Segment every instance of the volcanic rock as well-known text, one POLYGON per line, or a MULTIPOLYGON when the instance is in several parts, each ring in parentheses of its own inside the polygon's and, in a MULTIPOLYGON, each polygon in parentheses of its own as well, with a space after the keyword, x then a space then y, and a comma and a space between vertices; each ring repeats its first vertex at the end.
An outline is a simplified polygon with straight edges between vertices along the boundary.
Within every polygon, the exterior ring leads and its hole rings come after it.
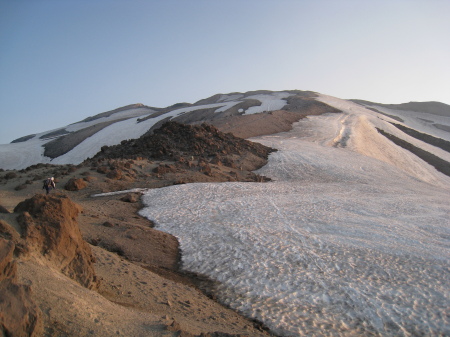
POLYGON ((139 198, 140 197, 136 194, 128 193, 130 194, 127 194, 119 200, 121 200, 125 202, 134 203, 138 202, 139 198))
POLYGON ((174 165, 162 164, 164 165, 160 165, 154 169, 153 170, 154 173, 161 174, 171 173, 176 172, 176 168, 174 165))
POLYGON ((119 169, 114 169, 110 171, 106 174, 106 176, 107 178, 115 180, 120 180, 123 176, 123 172, 119 169))
POLYGON ((11 279, 16 280, 16 275, 17 267, 12 260, 13 256, 14 246, 13 242, 0 238, 0 282, 6 279, 11 279))
POLYGON ((80 179, 73 178, 69 180, 64 187, 66 190, 71 191, 78 191, 87 187, 88 184, 87 184, 86 180, 79 178, 80 179))
POLYGON ((258 143, 254 143, 241 138, 236 137, 230 133, 225 134, 219 131, 216 127, 207 124, 195 125, 186 125, 171 121, 165 123, 158 129, 153 131, 153 134, 146 134, 137 139, 124 141, 119 145, 111 146, 96 154, 95 159, 129 158, 134 159, 141 157, 146 158, 179 160, 183 157, 188 158, 194 157, 213 158, 219 153, 226 155, 249 153, 259 157, 267 159, 268 155, 275 150, 258 143))
POLYGON ((26 241, 30 249, 37 251, 48 259, 54 267, 60 270, 66 275, 87 288, 92 289, 97 287, 97 280, 93 266, 94 259, 90 247, 82 238, 76 219, 82 208, 71 201, 67 196, 61 195, 36 195, 18 204, 13 211, 21 214, 18 217, 18 221, 22 228, 22 236, 26 241))
POLYGON ((101 166, 97 168, 97 172, 102 174, 106 174, 109 170, 110 169, 106 166, 101 166))

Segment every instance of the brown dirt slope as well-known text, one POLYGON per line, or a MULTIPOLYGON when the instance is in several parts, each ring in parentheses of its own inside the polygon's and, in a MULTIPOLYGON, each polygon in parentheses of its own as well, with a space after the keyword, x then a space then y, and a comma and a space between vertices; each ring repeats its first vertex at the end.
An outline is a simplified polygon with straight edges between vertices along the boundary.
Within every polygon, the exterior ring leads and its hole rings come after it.
POLYGON ((292 129, 292 124, 309 115, 319 115, 325 113, 338 113, 340 110, 308 97, 298 96, 288 97, 287 104, 282 110, 246 115, 238 115, 220 119, 216 119, 208 122, 215 126, 223 132, 228 132, 233 133, 236 137, 248 138, 288 131, 292 129))
POLYGON ((38 306, 45 336, 65 335, 130 336, 200 336, 268 336, 262 324, 247 319, 217 303, 209 293, 210 281, 200 275, 187 274, 179 269, 180 255, 177 239, 172 236, 156 230, 153 223, 137 214, 141 206, 138 192, 92 198, 92 194, 136 188, 157 188, 180 183, 204 181, 265 181, 250 171, 265 164, 270 149, 255 147, 249 142, 240 140, 233 141, 230 135, 223 135, 212 127, 192 126, 185 130, 173 123, 174 130, 157 135, 157 145, 167 151, 162 158, 140 157, 141 152, 133 154, 134 159, 111 158, 114 152, 104 151, 102 155, 77 166, 40 164, 20 171, 0 172, 0 204, 4 209, 0 216, 0 233, 5 239, 17 243, 13 259, 18 265, 18 282, 30 288, 29 299, 38 306), (48 196, 43 195, 42 180, 50 176, 56 177, 57 189, 48 196), (217 145, 224 149, 219 158, 211 155, 217 145), (177 132, 184 132, 189 144, 183 143, 183 138, 177 136, 177 132), (84 252, 70 248, 75 240, 84 252), (74 225, 80 229, 83 241, 78 240, 74 225), (80 259, 86 262, 85 269, 80 269, 80 259), (94 272, 87 272, 90 264, 94 272), (72 184, 81 180, 84 184, 72 184), (100 280, 98 287, 92 284, 100 280))
POLYGON ((15 247, 13 242, 0 237, 0 335, 5 336, 40 336, 43 331, 43 323, 42 314, 32 297, 31 290, 29 286, 19 283, 17 279, 17 263, 14 259, 13 254, 15 247))

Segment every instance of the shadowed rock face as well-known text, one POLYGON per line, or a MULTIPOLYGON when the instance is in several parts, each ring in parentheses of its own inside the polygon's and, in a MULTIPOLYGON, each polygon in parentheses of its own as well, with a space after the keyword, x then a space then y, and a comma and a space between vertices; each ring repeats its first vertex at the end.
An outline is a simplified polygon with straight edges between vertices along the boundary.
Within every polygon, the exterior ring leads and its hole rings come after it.
POLYGON ((6 208, 1 205, 0 206, 0 213, 5 213, 6 214, 10 212, 6 209, 6 208))
POLYGON ((13 258, 13 254, 15 246, 13 242, 0 237, 0 336, 37 336, 41 335, 43 328, 42 316, 38 307, 31 298, 31 290, 29 286, 23 285, 17 283, 17 265, 13 258))
POLYGON ((18 204, 13 212, 19 213, 18 221, 22 228, 22 236, 27 243, 29 249, 37 251, 47 258, 52 264, 66 275, 87 288, 92 289, 97 287, 97 280, 93 266, 94 259, 90 247, 82 238, 76 219, 82 208, 71 201, 68 197, 61 195, 37 195, 18 204))

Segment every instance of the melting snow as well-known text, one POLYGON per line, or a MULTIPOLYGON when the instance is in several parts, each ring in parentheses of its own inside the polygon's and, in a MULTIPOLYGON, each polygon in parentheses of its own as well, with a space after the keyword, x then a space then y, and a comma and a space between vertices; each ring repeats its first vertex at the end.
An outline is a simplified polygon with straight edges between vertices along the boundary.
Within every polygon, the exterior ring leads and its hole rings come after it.
POLYGON ((48 140, 42 140, 37 137, 36 137, 25 142, 14 143, 8 144, 0 144, 0 167, 7 170, 12 169, 22 169, 34 164, 39 163, 50 163, 50 158, 44 156, 44 148, 42 147, 48 140))
POLYGON ((245 99, 253 99, 261 101, 261 106, 255 106, 251 107, 246 110, 245 114, 251 114, 263 112, 268 111, 273 111, 282 109, 287 103, 285 99, 286 98, 293 95, 285 92, 275 92, 270 94, 261 94, 245 97, 245 99))
POLYGON ((70 132, 74 132, 96 124, 127 118, 140 117, 154 113, 156 111, 146 108, 132 108, 134 109, 129 109, 122 111, 114 113, 108 116, 95 119, 90 121, 84 122, 80 122, 69 125, 65 129, 70 132))
POLYGON ((93 121, 73 124, 65 128, 71 132, 102 122, 114 120, 120 117, 129 117, 128 119, 114 123, 104 128, 86 139, 70 151, 65 154, 53 159, 43 156, 44 150, 43 146, 48 140, 42 140, 38 137, 51 131, 38 134, 32 139, 26 142, 9 144, 0 144, 0 168, 7 169, 22 169, 34 164, 41 163, 64 164, 78 164, 82 162, 86 159, 93 156, 100 151, 101 147, 105 145, 109 146, 118 144, 123 140, 138 138, 147 132, 153 125, 162 120, 168 118, 173 118, 195 110, 204 109, 216 108, 216 112, 221 112, 226 110, 239 103, 239 101, 232 101, 177 109, 156 117, 148 119, 142 122, 138 123, 138 119, 145 117, 142 114, 142 108, 121 113, 117 113, 111 116, 97 119, 93 121), (140 117, 132 117, 136 115, 140 117))
POLYGON ((119 144, 122 140, 138 138, 155 124, 163 119, 176 117, 199 109, 214 109, 218 113, 223 112, 242 102, 242 99, 253 99, 261 101, 261 106, 251 107, 245 111, 246 115, 260 112, 278 110, 287 104, 285 99, 292 94, 285 92, 275 92, 270 94, 260 94, 247 97, 241 94, 222 95, 219 99, 219 103, 191 106, 174 110, 139 123, 137 119, 152 115, 154 111, 144 108, 137 108, 119 112, 87 122, 81 122, 69 125, 64 128, 67 132, 74 132, 102 122, 109 122, 124 118, 126 119, 109 125, 86 139, 67 153, 54 159, 43 156, 44 151, 43 147, 50 139, 42 140, 38 137, 63 128, 55 129, 37 134, 34 138, 21 143, 9 144, 0 144, 0 168, 7 169, 22 169, 37 163, 72 164, 78 164, 100 151, 101 147, 105 145, 109 146, 119 144))
MULTIPOLYGON (((140 212, 158 224, 158 228, 179 237, 183 256, 183 268, 206 275, 220 282, 217 291, 220 300, 247 315, 263 321, 276 333, 287 336, 360 335, 404 336, 417 335, 450 335, 450 225, 450 182, 448 178, 389 142, 383 143, 383 137, 372 130, 374 125, 382 122, 365 109, 341 102, 344 113, 313 117, 301 120, 291 132, 253 139, 280 150, 270 156, 269 163, 257 173, 272 177, 275 181, 268 183, 229 183, 180 185, 146 191, 143 200, 147 206, 140 212), (388 153, 391 160, 376 150, 380 145, 388 153)), ((322 99, 338 105, 337 101, 323 95, 322 99)))
POLYGON ((91 195, 91 197, 112 196, 115 195, 117 195, 129 193, 141 193, 147 191, 147 189, 145 188, 132 188, 134 189, 122 190, 118 191, 95 194, 91 195))

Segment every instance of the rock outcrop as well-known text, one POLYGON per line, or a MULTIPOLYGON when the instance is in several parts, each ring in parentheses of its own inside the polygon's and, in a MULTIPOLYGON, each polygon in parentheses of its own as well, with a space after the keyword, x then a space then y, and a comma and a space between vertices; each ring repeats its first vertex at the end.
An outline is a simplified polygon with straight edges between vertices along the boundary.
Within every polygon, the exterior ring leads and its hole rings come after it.
POLYGON ((230 133, 225 134, 212 125, 205 124, 199 125, 186 125, 171 121, 165 123, 158 129, 153 131, 153 134, 147 134, 137 139, 122 141, 120 145, 103 147, 101 151, 93 159, 101 159, 128 158, 132 159, 141 158, 174 160, 180 162, 186 162, 190 160, 201 158, 208 162, 212 160, 224 162, 232 162, 235 155, 241 156, 245 154, 252 155, 261 159, 266 160, 269 154, 275 150, 258 143, 254 143, 241 138, 236 137, 230 133))
POLYGON ((0 206, 0 213, 4 213, 5 214, 9 213, 9 212, 6 208, 1 205, 0 206))
POLYGON ((15 246, 12 241, 0 238, 0 336, 40 336, 43 331, 43 323, 41 311, 31 298, 31 290, 29 286, 17 283, 17 265, 13 258, 13 254, 15 246))
POLYGON ((76 179, 77 178, 73 178, 69 180, 64 187, 66 190, 71 191, 78 191, 87 187, 88 183, 85 180, 80 178, 76 179))
POLYGON ((90 247, 83 239, 79 228, 76 219, 82 208, 74 203, 67 197, 63 195, 37 195, 18 204, 14 210, 15 213, 19 213, 18 220, 22 230, 22 238, 25 240, 30 251, 36 251, 41 254, 56 268, 85 287, 91 289, 96 288, 98 283, 93 266, 94 259, 90 247))

